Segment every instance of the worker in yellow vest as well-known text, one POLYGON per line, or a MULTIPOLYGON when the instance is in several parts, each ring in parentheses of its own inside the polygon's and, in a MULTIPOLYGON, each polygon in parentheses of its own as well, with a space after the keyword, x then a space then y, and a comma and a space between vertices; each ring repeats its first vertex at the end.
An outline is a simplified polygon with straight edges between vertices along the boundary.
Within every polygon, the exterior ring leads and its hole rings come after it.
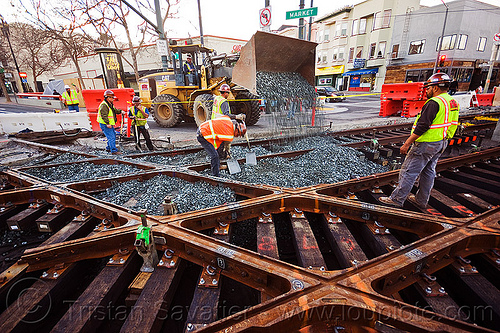
MULTIPOLYGON (((232 120, 236 119, 244 122, 247 116, 243 113, 235 115, 232 114, 230 108, 229 103, 227 100, 231 91, 228 84, 225 83, 220 86, 219 90, 220 94, 215 96, 213 101, 211 117, 212 120, 223 116, 227 116, 232 120)), ((231 158, 230 153, 231 142, 226 141, 223 148, 219 150, 219 157, 222 159, 226 159, 231 158)))
POLYGON ((133 120, 131 124, 134 129, 134 135, 137 146, 140 150, 140 134, 142 134, 146 142, 146 144, 149 150, 153 152, 154 148, 147 128, 147 119, 149 115, 148 109, 141 106, 141 100, 138 96, 134 96, 132 101, 132 105, 129 109, 128 117, 133 120))
POLYGON ((67 106, 69 111, 74 111, 79 112, 79 101, 77 95, 78 92, 79 94, 79 90, 75 85, 76 91, 71 89, 70 85, 65 85, 65 90, 61 96, 62 102, 67 106))
POLYGON ((121 154, 116 147, 116 132, 114 127, 117 121, 116 115, 121 113, 124 116, 125 112, 114 107, 113 102, 115 97, 114 92, 110 90, 106 90, 104 93, 104 99, 99 106, 98 111, 97 122, 99 123, 100 127, 107 139, 107 145, 106 150, 112 154, 117 155, 121 154))
POLYGON ((380 197, 379 201, 386 204, 402 207, 407 198, 414 205, 421 209, 425 209, 429 200, 431 190, 433 186, 436 173, 435 169, 438 159, 447 147, 447 140, 453 137, 457 128, 459 113, 459 105, 447 92, 452 80, 446 73, 439 72, 432 75, 424 85, 428 99, 415 120, 410 136, 400 148, 401 154, 407 154, 400 170, 398 185, 389 197, 380 197), (419 176, 419 187, 415 195, 410 193, 419 176))

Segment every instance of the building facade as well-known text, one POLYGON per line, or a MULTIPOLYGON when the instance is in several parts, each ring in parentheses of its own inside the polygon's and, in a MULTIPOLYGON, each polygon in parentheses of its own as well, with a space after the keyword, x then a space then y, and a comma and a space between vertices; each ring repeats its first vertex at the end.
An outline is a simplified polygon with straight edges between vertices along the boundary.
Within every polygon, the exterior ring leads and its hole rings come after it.
MULTIPOLYGON (((390 48, 390 57, 386 75, 386 83, 425 81, 433 72, 434 68, 437 64, 437 70, 448 73, 453 79, 457 80, 459 90, 474 90, 480 85, 484 85, 489 67, 488 65, 494 45, 493 37, 500 31, 500 7, 487 4, 473 0, 460 0, 452 2, 447 2, 448 12, 445 25, 445 19, 446 7, 442 4, 413 11, 395 18, 393 33, 390 48), (444 32, 440 55, 438 60, 438 51, 444 25, 444 32)), ((494 67, 490 88, 497 85, 500 81, 498 63, 494 67)))
POLYGON ((420 8, 420 0, 368 0, 359 4, 342 8, 317 20, 317 27, 316 40, 319 44, 317 50, 316 76, 318 85, 331 85, 341 90, 380 91, 385 78, 387 60, 390 55, 388 47, 390 43, 394 26, 395 18, 403 15, 407 12, 420 8))

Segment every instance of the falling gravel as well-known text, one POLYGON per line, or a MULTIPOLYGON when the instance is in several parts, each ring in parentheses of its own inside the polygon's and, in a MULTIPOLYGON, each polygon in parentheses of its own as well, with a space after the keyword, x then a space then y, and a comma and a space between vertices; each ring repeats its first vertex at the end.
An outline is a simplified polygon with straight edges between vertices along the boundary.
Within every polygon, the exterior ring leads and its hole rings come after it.
POLYGON ((50 182, 70 182, 107 177, 114 177, 141 171, 142 170, 135 166, 124 164, 96 164, 88 162, 83 162, 81 163, 69 164, 43 168, 34 168, 23 170, 23 172, 50 182))
POLYGON ((312 104, 315 100, 317 95, 314 87, 310 85, 308 81, 298 73, 288 72, 257 72, 256 79, 256 87, 258 95, 268 101, 267 106, 269 110, 274 111, 280 110, 284 106, 291 100, 300 101, 302 102, 302 106, 307 108, 312 106, 312 104))
POLYGON ((158 215, 164 215, 163 204, 165 196, 170 196, 177 209, 178 213, 182 213, 192 211, 213 207, 236 201, 236 197, 234 191, 221 185, 215 186, 205 182, 200 182, 192 183, 178 178, 159 175, 147 180, 142 181, 136 180, 115 184, 104 191, 93 195, 95 198, 126 207, 133 210, 147 209, 149 214, 158 215))

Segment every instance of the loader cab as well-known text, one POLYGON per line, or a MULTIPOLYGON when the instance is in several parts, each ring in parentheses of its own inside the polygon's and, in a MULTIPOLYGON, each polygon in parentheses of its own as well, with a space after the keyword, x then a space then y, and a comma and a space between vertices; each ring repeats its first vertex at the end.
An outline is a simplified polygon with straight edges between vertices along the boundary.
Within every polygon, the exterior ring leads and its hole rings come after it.
POLYGON ((213 50, 200 45, 201 44, 192 44, 190 45, 170 45, 172 56, 173 67, 175 75, 175 80, 176 86, 188 86, 200 88, 204 85, 206 88, 206 83, 203 82, 204 76, 202 72, 203 68, 202 69, 203 60, 208 57, 213 53, 213 50), (187 60, 188 55, 191 56, 192 63, 196 69, 195 74, 187 74, 184 69, 184 65, 187 60))

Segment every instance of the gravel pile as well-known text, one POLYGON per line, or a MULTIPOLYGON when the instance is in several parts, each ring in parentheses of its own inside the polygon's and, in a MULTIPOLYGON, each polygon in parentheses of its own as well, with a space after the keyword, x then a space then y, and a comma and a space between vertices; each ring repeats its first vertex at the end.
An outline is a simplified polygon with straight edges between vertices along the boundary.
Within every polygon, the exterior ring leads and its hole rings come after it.
POLYGON ((44 168, 35 168, 23 170, 23 172, 50 182, 71 182, 98 178, 103 177, 114 177, 141 171, 142 170, 132 165, 122 164, 95 164, 88 162, 84 162, 80 163, 63 165, 44 168))
POLYGON ((236 201, 236 197, 234 191, 229 188, 221 186, 215 186, 205 182, 200 182, 192 183, 178 178, 159 175, 148 180, 142 181, 134 180, 116 184, 109 188, 104 192, 93 195, 96 198, 126 207, 134 210, 147 209, 149 214, 156 215, 164 215, 163 204, 165 196, 170 196, 172 201, 177 207, 178 213, 193 211, 213 207, 236 201))
MULTIPOLYGON (((297 157, 291 158, 286 158, 278 157, 259 160, 257 166, 241 165, 241 173, 230 175, 226 170, 222 170, 220 176, 226 178, 254 184, 264 184, 282 187, 295 188, 321 184, 334 183, 351 179, 370 175, 376 173, 385 172, 390 169, 370 161, 360 161, 360 152, 352 148, 336 146, 332 144, 326 144, 321 147, 317 147, 313 151, 297 157)), ((204 173, 210 173, 207 169, 204 173)))

